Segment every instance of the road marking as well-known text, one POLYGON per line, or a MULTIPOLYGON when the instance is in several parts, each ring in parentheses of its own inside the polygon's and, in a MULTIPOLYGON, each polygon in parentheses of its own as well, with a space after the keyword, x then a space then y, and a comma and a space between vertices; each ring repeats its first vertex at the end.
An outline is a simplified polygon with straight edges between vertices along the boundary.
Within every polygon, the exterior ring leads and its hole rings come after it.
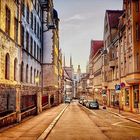
POLYGON ((66 109, 67 109, 68 105, 66 106, 65 107, 59 114, 52 122, 47 128, 39 137, 37 140, 45 140, 46 138, 49 134, 58 121, 63 114, 66 109))
POLYGON ((117 125, 117 126, 129 128, 133 129, 137 129, 140 130, 140 127, 135 127, 123 125, 117 125))
POLYGON ((124 122, 122 122, 121 120, 121 122, 117 122, 112 124, 113 125, 117 125, 124 122))

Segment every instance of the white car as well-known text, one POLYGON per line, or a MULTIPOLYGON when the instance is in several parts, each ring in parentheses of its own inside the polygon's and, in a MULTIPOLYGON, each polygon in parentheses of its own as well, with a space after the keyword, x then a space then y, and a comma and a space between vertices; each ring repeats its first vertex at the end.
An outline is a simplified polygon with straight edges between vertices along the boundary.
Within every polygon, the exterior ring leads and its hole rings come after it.
POLYGON ((70 103, 71 101, 71 99, 70 98, 66 98, 65 101, 65 103, 70 103))

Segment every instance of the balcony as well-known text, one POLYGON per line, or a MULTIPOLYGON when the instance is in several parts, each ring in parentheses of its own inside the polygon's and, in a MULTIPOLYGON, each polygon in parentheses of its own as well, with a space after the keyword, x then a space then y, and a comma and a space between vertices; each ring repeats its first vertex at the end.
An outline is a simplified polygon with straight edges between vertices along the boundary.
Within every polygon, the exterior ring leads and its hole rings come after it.
POLYGON ((109 63, 109 66, 110 68, 114 68, 116 65, 116 61, 115 60, 111 60, 109 63))

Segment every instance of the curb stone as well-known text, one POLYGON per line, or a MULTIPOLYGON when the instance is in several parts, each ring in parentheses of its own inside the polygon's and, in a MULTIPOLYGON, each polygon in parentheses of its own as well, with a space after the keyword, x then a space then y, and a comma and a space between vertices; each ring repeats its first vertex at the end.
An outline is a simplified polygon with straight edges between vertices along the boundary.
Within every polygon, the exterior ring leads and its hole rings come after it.
POLYGON ((52 122, 43 133, 39 136, 37 140, 42 140, 46 139, 48 135, 49 135, 51 131, 54 127, 60 118, 63 114, 65 110, 66 110, 69 105, 67 105, 59 114, 52 122))
MULTIPOLYGON (((124 119, 126 119, 136 123, 140 124, 140 121, 138 121, 134 119, 127 117, 124 116, 112 111, 106 110, 107 111, 120 117, 124 119)), ((105 110, 103 109, 101 108, 101 110, 105 110)))

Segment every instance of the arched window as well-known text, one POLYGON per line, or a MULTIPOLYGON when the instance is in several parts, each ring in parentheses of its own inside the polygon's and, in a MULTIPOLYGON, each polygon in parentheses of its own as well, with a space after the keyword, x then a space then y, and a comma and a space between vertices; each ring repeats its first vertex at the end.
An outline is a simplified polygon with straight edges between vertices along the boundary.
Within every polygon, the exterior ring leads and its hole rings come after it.
POLYGON ((10 77, 10 57, 8 53, 7 52, 5 59, 5 79, 9 79, 10 77))
POLYGON ((32 68, 31 66, 30 73, 30 83, 32 83, 32 68))
POLYGON ((28 84, 28 63, 26 66, 26 81, 28 84))
POLYGON ((14 80, 17 81, 17 72, 18 66, 17 68, 18 63, 17 58, 15 58, 14 63, 14 80))
POLYGON ((24 75, 24 63, 22 61, 21 66, 20 79, 21 82, 24 82, 24 78, 23 73, 24 75))
POLYGON ((34 83, 35 85, 35 81, 36 73, 36 69, 34 69, 34 83))

